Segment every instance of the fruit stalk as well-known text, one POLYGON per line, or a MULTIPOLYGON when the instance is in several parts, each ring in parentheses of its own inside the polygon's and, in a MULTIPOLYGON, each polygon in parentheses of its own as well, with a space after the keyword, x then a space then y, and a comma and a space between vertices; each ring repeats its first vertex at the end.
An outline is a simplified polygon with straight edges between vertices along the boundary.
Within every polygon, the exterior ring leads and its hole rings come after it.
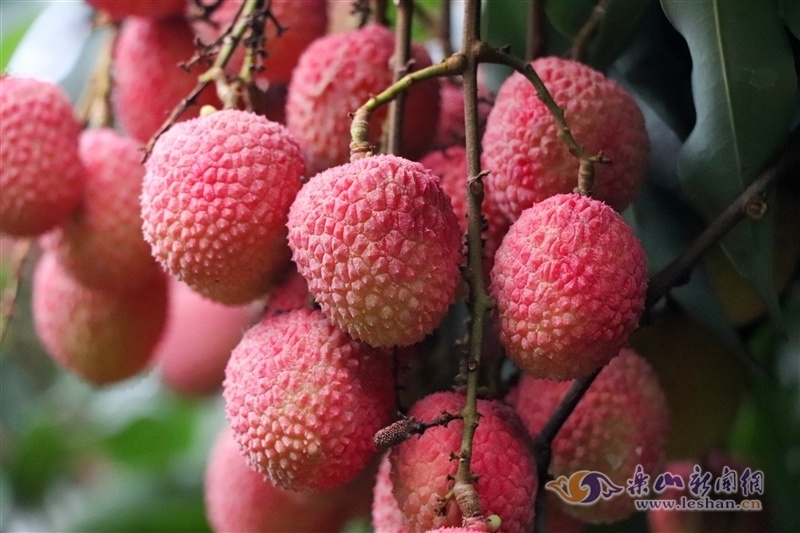
MULTIPOLYGON (((413 0, 393 0, 396 8, 395 47, 392 61, 394 74, 393 83, 398 81, 407 74, 410 57, 411 33, 411 27, 414 7, 413 0)), ((386 142, 386 153, 401 154, 402 148, 403 114, 405 106, 406 92, 401 92, 390 104, 388 115, 388 136, 386 142)))
POLYGON ((587 47, 597 32, 606 15, 608 9, 612 0, 600 0, 594 7, 589 17, 579 31, 573 41, 569 54, 570 59, 580 61, 583 57, 587 47))

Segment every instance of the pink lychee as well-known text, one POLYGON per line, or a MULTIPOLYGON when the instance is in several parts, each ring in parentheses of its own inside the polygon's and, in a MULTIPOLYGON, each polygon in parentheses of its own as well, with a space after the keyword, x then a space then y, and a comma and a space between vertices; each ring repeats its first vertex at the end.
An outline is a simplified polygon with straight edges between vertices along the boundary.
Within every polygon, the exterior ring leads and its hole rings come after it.
POLYGON ((113 20, 120 20, 126 17, 133 16, 148 18, 164 18, 173 15, 178 15, 182 14, 186 6, 186 0, 85 0, 89 5, 98 10, 105 11, 113 20))
POLYGON ((373 490, 373 495, 371 511, 372 524, 374 531, 381 533, 405 533, 409 531, 407 526, 405 517, 399 507, 397 501, 392 492, 391 467, 390 452, 385 452, 381 459, 373 490))
POLYGON ((144 237, 151 245, 153 254, 165 269, 205 296, 226 304, 244 303, 265 295, 290 264, 290 253, 286 243, 286 222, 290 205, 300 187, 305 168, 299 146, 284 127, 261 116, 239 110, 223 110, 204 117, 176 124, 157 141, 147 162, 141 201, 144 237))
MULTIPOLYGON (((528 207, 553 195, 572 192, 577 186, 579 163, 558 135, 558 129, 551 114, 537 96, 533 85, 521 74, 515 73, 503 83, 488 118, 482 142, 482 167, 489 171, 485 181, 487 196, 494 197, 498 206, 512 222, 528 207)), ((611 161, 607 164, 596 164, 593 196, 620 211, 629 204, 646 172, 649 143, 642 115, 633 98, 615 83, 584 64, 556 57, 535 59, 532 65, 557 103, 564 111, 567 123, 575 139, 590 154, 595 155, 600 152, 611 161)))
POLYGON ((13 236, 31 236, 38 235, 62 223, 78 204, 82 193, 84 173, 78 153, 78 140, 81 128, 73 113, 72 107, 66 95, 57 85, 29 78, 8 76, 0 78, 0 188, 0 231, 13 236))
MULTIPOLYGON (((288 82, 301 54, 311 42, 325 34, 327 26, 327 17, 326 0, 271 0, 268 5, 273 18, 266 19, 263 26, 265 40, 262 49, 265 53, 263 64, 264 70, 253 73, 256 79, 265 81, 270 84, 288 82), (281 29, 280 35, 276 24, 280 24, 281 29)), ((200 20, 194 24, 195 33, 204 44, 213 43, 229 27, 241 6, 244 0, 224 0, 220 6, 215 9, 208 22, 200 20)), ((242 47, 233 57, 226 67, 231 74, 239 74, 244 54, 242 47)))
POLYGON ((167 292, 165 276, 157 276, 148 284, 128 294, 109 293, 85 287, 73 278, 59 263, 55 254, 47 253, 41 257, 33 278, 32 312, 36 331, 44 346, 57 363, 91 383, 102 385, 130 378, 146 367, 165 325, 167 305, 167 292))
MULTIPOLYGON (((301 56, 289 86, 286 111, 287 128, 298 137, 303 148, 309 168, 314 173, 348 162, 349 158, 351 115, 372 96, 381 92, 391 84, 393 76, 390 61, 394 51, 394 34, 388 28, 375 24, 370 24, 360 29, 344 33, 326 35, 314 41, 301 56)), ((430 125, 436 123, 439 111, 438 79, 433 79, 413 86, 407 93, 403 135, 403 154, 414 160, 429 150, 435 131, 430 125)), ((383 106, 371 115, 369 143, 380 146, 382 128, 387 115, 387 106, 383 106)), ((420 46, 412 46, 413 69, 418 70, 431 64, 430 56, 420 46)))
MULTIPOLYGON (((440 114, 433 146, 440 149, 452 146, 463 146, 465 142, 464 88, 460 78, 445 78, 440 84, 440 114)), ((482 137, 487 117, 492 107, 493 96, 479 77, 478 88, 478 136, 482 137)))
POLYGON ((535 376, 559 380, 572 379, 589 373, 605 364, 614 357, 638 324, 639 315, 643 309, 647 279, 646 257, 639 241, 620 215, 605 203, 575 194, 555 195, 527 209, 510 228, 496 254, 491 276, 490 293, 495 299, 500 338, 509 356, 525 371, 535 376))
MULTIPOLYGON (((202 70, 196 65, 187 72, 179 65, 189 61, 195 52, 192 33, 183 17, 174 17, 161 20, 146 19, 139 17, 127 17, 123 23, 115 43, 113 63, 113 104, 115 116, 124 130, 132 137, 143 143, 147 142, 159 129, 173 110, 193 89, 202 70)), ((214 91, 207 87, 194 103, 177 120, 185 120, 197 116, 202 105, 213 105, 220 107, 219 101, 214 91)))
POLYGON ((332 321, 355 338, 376 346, 384 347, 413 344, 435 329, 453 301, 459 278, 459 265, 461 258, 461 234, 450 201, 442 190, 436 177, 419 164, 393 155, 381 155, 366 158, 330 169, 312 178, 301 190, 291 208, 289 218, 289 243, 298 270, 308 281, 309 289, 324 312, 332 321))
MULTIPOLYGON (((608 498, 601 498, 596 503, 584 505, 562 504, 562 510, 585 521, 594 523, 620 520, 635 512, 633 500, 625 491, 627 480, 633 478, 637 465, 641 465, 644 475, 655 476, 663 461, 669 416, 664 393, 654 372, 646 360, 631 349, 623 349, 600 373, 556 436, 552 444, 552 459, 549 470, 556 483, 582 470, 600 472, 624 490, 608 498)), ((508 398, 532 436, 538 435, 572 382, 558 382, 525 375, 508 398)))
POLYGON ((84 286, 107 291, 126 292, 148 283, 152 277, 162 275, 161 269, 150 253, 150 248, 142 236, 139 197, 145 172, 138 143, 110 129, 100 128, 83 131, 80 138, 79 153, 86 171, 84 193, 80 204, 63 225, 46 236, 43 244, 56 252, 62 265, 84 286))
MULTIPOLYGON (((512 408, 498 401, 478 400, 479 423, 473 439, 471 467, 478 479, 475 485, 484 516, 499 515, 503 532, 516 533, 530 531, 533 525, 533 505, 537 491, 536 470, 533 457, 525 440, 524 428, 512 408)), ((446 497, 454 485, 451 476, 456 473, 458 462, 451 460, 451 453, 459 454, 463 422, 455 419, 445 427, 437 426, 431 428, 418 438, 414 437, 393 448, 391 452, 393 493, 411 531, 421 532, 440 527, 462 526, 461 514, 455 499, 446 497)), ((464 405, 464 396, 454 393, 442 392, 432 394, 415 403, 408 415, 424 421, 430 421, 441 415, 443 411, 456 414, 464 405)))
POLYGON ((391 371, 391 359, 387 353, 353 340, 333 325, 318 311, 298 309, 286 313, 269 315, 246 332, 241 342, 233 351, 227 367, 224 388, 226 411, 237 440, 252 467, 263 473, 278 487, 295 490, 319 490, 336 487, 352 479, 367 463, 376 450, 372 438, 377 430, 388 424, 394 405, 394 386, 391 371))

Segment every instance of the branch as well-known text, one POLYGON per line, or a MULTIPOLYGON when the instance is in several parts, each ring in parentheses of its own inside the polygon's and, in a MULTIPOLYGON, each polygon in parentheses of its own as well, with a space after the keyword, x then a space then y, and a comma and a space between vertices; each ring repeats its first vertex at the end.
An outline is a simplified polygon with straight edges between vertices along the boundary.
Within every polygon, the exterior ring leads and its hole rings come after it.
MULTIPOLYGON (((393 77, 393 82, 399 81, 409 70, 411 30, 414 5, 412 0, 394 0, 397 15, 395 31, 395 45, 394 54, 392 59, 394 72, 393 77)), ((402 149, 403 115, 405 107, 406 93, 405 90, 396 96, 390 105, 388 115, 388 134, 386 146, 386 152, 394 154, 400 154, 402 149)))
POLYGON ((529 62, 544 55, 547 46, 546 33, 546 17, 544 9, 544 0, 530 0, 526 34, 526 60, 529 62))
POLYGON ((573 41, 569 54, 570 59, 579 61, 584 57, 586 49, 599 28, 605 17, 609 6, 612 0, 599 0, 595 5, 588 19, 581 28, 573 41))
POLYGON ((0 346, 4 342, 11 322, 14 317, 19 295, 19 290, 23 267, 27 258, 30 256, 33 249, 33 240, 29 239, 25 239, 14 242, 11 254, 10 269, 10 279, 7 287, 4 288, 0 302, 0 346))
POLYGON ((461 413, 450 413, 443 411, 440 416, 428 422, 422 421, 414 417, 403 417, 399 420, 375 433, 374 440, 377 450, 385 450, 401 443, 415 435, 421 435, 431 427, 440 426, 446 427, 451 421, 462 418, 461 413))

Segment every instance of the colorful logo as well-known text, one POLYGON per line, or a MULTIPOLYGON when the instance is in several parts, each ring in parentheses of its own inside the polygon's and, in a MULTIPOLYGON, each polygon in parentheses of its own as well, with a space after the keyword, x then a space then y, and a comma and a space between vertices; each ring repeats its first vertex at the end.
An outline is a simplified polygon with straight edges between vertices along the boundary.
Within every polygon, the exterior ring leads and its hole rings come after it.
POLYGON ((562 476, 545 484, 545 488, 554 492, 565 502, 575 505, 590 505, 601 499, 609 499, 625 489, 617 485, 605 474, 595 471, 580 470, 568 476, 562 476))

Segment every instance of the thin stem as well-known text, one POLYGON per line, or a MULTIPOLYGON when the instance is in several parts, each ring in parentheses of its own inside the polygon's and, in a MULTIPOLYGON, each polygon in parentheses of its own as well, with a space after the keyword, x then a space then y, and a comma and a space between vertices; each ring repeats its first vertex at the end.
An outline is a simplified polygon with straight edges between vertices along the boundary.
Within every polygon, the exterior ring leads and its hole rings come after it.
POLYGON ((372 10, 372 20, 378 24, 385 26, 389 26, 389 21, 387 13, 388 4, 388 0, 373 0, 374 4, 374 8, 372 10))
POLYGON ((10 270, 11 278, 2 293, 2 297, 0 301, 0 346, 4 342, 5 338, 15 314, 23 268, 26 260, 30 255, 33 248, 33 239, 23 239, 14 242, 11 253, 10 270))
POLYGON ((579 31, 574 40, 568 56, 573 60, 580 61, 584 56, 587 48, 600 26, 604 19, 612 0, 599 0, 594 7, 589 17, 579 31))
POLYGON ((462 418, 461 413, 451 413, 444 411, 437 417, 430 421, 426 422, 413 417, 402 417, 392 424, 380 430, 375 434, 374 439, 375 446, 379 450, 385 450, 401 443, 415 435, 421 435, 431 427, 440 426, 446 427, 451 421, 462 418))
POLYGON ((531 0, 529 4, 529 9, 526 34, 526 60, 529 62, 545 54, 547 44, 545 26, 546 17, 544 9, 544 0, 531 0))
POLYGON ((438 38, 442 47, 444 57, 448 57, 454 53, 451 35, 451 13, 452 9, 451 4, 452 0, 442 0, 441 14, 438 25, 438 38))
POLYGON ((112 83, 111 69, 114 46, 119 30, 117 25, 109 25, 110 33, 102 44, 98 54, 96 67, 92 74, 88 91, 84 98, 79 114, 83 122, 90 127, 110 127, 113 123, 113 117, 111 101, 112 83))
MULTIPOLYGON (((393 66, 394 70, 393 81, 396 82, 406 75, 409 69, 411 32, 414 5, 412 0, 394 0, 397 14, 395 32, 395 48, 393 58, 393 66)), ((396 96, 390 104, 388 115, 388 132, 386 153, 400 154, 402 149, 403 115, 407 93, 403 91, 396 96)))

